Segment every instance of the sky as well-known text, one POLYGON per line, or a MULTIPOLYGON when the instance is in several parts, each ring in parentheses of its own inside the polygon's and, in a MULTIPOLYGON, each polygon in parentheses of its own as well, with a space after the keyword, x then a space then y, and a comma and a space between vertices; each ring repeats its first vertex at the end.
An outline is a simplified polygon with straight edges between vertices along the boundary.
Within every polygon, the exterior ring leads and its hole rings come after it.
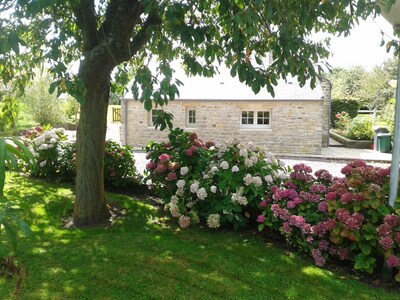
POLYGON ((376 18, 369 17, 366 21, 361 21, 351 32, 350 36, 344 37, 333 37, 331 40, 331 45, 330 50, 333 55, 328 61, 332 67, 338 67, 349 68, 360 64, 369 70, 375 66, 380 64, 387 58, 393 57, 393 53, 387 53, 385 46, 380 46, 382 38, 381 31, 385 32, 385 38, 387 41, 393 38, 393 31, 392 26, 382 17, 380 16, 376 18))

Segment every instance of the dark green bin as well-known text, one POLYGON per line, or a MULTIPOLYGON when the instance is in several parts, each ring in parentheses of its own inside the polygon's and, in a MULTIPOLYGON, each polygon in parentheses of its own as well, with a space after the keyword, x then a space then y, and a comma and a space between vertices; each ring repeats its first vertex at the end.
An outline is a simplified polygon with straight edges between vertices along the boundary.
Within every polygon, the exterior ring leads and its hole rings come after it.
POLYGON ((386 153, 390 151, 391 149, 391 134, 389 133, 379 133, 377 134, 378 144, 378 148, 381 153, 386 153))

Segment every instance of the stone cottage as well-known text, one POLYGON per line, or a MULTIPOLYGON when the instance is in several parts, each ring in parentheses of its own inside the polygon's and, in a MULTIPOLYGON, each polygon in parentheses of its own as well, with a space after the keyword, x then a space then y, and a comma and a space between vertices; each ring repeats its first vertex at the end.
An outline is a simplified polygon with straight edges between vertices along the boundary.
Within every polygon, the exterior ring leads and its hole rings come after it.
MULTIPOLYGON (((276 154, 321 154, 321 147, 328 147, 329 114, 331 95, 331 84, 327 81, 320 82, 314 90, 307 85, 301 88, 295 79, 285 81, 281 80, 275 88, 275 98, 264 89, 256 95, 252 92, 251 88, 239 82, 238 78, 232 78, 228 76, 219 75, 212 78, 192 77, 183 80, 179 78, 184 84, 180 89, 180 96, 175 100, 169 103, 164 109, 174 115, 173 127, 179 127, 191 132, 195 132, 204 140, 211 140, 218 142, 237 138, 246 143, 251 141, 259 145, 266 146, 268 150, 276 154)), ((168 131, 161 132, 155 129, 152 121, 156 116, 158 107, 147 113, 141 103, 128 94, 121 101, 122 116, 121 133, 121 142, 126 145, 130 145, 136 148, 144 147, 149 141, 163 141, 167 139, 168 131)))

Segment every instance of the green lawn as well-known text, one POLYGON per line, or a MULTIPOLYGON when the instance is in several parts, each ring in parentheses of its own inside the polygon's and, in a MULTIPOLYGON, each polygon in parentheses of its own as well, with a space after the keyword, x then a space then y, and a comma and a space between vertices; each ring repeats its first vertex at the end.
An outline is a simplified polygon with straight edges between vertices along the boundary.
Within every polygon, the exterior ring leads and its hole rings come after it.
MULTIPOLYGON (((21 241, 21 259, 28 268, 29 276, 23 281, 20 299, 336 299, 400 299, 400 293, 393 293, 377 288, 372 288, 352 279, 341 279, 340 275, 318 268, 294 255, 289 255, 258 237, 251 234, 226 231, 215 231, 195 227, 183 230, 165 220, 157 210, 150 206, 121 195, 107 195, 110 201, 117 202, 127 210, 127 216, 112 227, 67 230, 61 228, 61 217, 72 208, 73 194, 69 186, 28 179, 15 176, 8 179, 6 186, 6 194, 9 199, 20 199, 30 204, 34 213, 33 228, 35 236, 33 242, 21 241)), ((12 292, 16 282, 0 278, 0 299, 13 299, 12 292)))

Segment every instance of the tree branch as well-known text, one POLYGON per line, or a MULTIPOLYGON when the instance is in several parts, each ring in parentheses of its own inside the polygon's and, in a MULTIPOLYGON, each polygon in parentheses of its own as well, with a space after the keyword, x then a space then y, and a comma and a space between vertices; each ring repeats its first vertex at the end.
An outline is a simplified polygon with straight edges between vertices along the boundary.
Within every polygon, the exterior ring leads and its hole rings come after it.
POLYGON ((76 16, 77 22, 78 27, 81 29, 83 42, 83 53, 91 50, 98 45, 99 41, 99 37, 97 31, 97 23, 95 11, 94 0, 80 0, 77 5, 77 6, 73 8, 74 14, 76 16))

